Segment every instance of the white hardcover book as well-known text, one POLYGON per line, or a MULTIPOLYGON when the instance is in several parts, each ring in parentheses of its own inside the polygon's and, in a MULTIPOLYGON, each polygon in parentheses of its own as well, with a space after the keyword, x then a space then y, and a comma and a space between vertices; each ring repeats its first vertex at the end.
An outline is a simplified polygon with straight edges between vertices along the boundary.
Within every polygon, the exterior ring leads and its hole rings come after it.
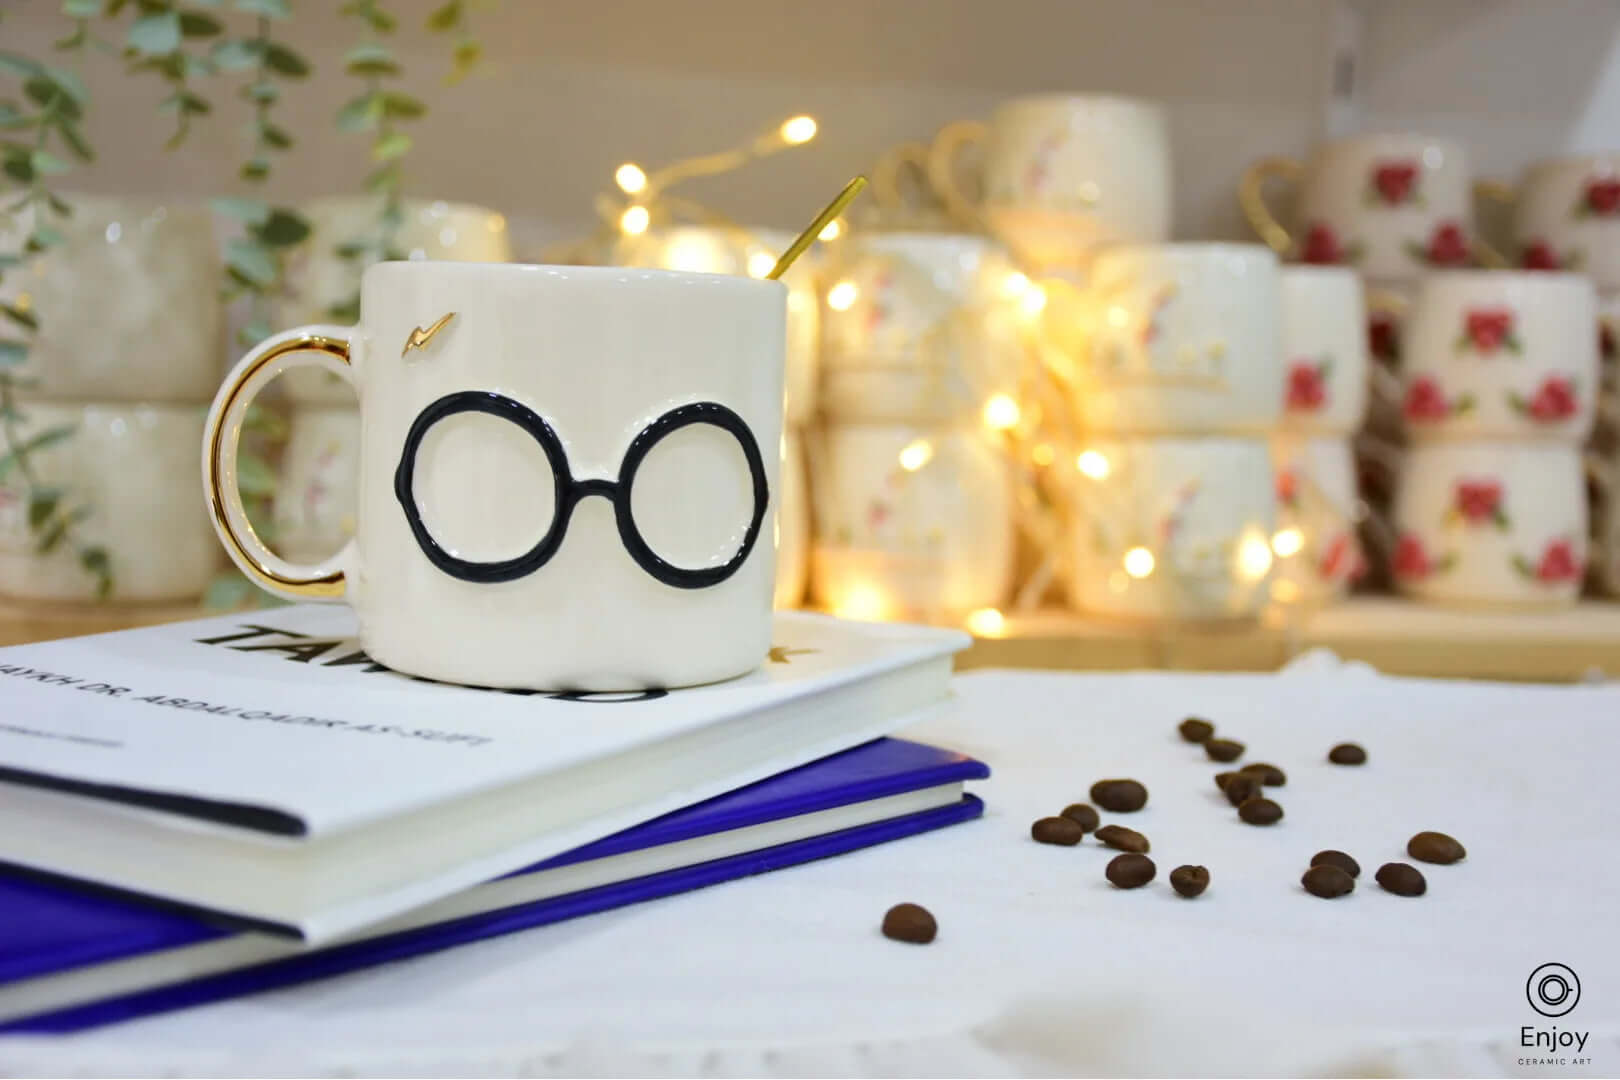
POLYGON ((770 658, 756 673, 730 682, 667 692, 567 695, 474 689, 421 681, 382 669, 362 653, 347 608, 309 605, 0 649, 0 861, 238 916, 318 942, 330 940, 656 816, 891 732, 947 700, 951 659, 970 639, 952 630, 849 622, 805 613, 778 613, 770 658))

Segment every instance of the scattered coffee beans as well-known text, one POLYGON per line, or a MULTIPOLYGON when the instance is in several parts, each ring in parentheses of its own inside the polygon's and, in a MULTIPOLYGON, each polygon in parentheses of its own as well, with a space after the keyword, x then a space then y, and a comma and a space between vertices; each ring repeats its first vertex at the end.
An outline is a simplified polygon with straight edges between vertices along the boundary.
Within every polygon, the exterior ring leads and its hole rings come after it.
POLYGON ((1274 765, 1263 763, 1252 763, 1242 767, 1240 771, 1258 777, 1265 786, 1284 786, 1286 782, 1286 775, 1281 769, 1274 765))
POLYGON ((1228 771, 1215 774, 1214 780, 1217 787, 1224 792, 1230 780, 1235 777, 1241 774, 1236 771, 1228 771))
POLYGON ((1355 884, 1353 876, 1336 865, 1320 864, 1311 866, 1303 875, 1301 882, 1306 891, 1317 897, 1330 899, 1348 894, 1353 891, 1355 884))
POLYGON ((1376 882, 1386 890, 1397 895, 1410 897, 1421 896, 1426 892, 1426 882, 1424 876, 1417 868, 1405 863, 1387 863, 1378 870, 1375 876, 1376 882))
POLYGON ((1111 860, 1105 871, 1107 879, 1115 886, 1122 889, 1132 889, 1140 887, 1150 882, 1156 874, 1155 863, 1145 855, 1137 853, 1126 853, 1118 856, 1111 860))
POLYGON ((1079 823, 1067 817, 1043 817, 1031 825, 1031 834, 1034 840, 1040 843, 1067 846, 1073 846, 1080 843, 1086 831, 1079 823))
POLYGON ((1194 898, 1202 894, 1208 886, 1210 879, 1209 871, 1204 866, 1181 865, 1170 872, 1169 881, 1173 889, 1181 896, 1187 898, 1194 898))
POLYGON ((1205 743, 1213 736, 1215 729, 1213 724, 1206 720, 1196 717, 1188 717, 1180 723, 1178 730, 1182 739, 1192 743, 1205 743))
POLYGON ((1223 763, 1231 762, 1241 757, 1245 749, 1243 744, 1232 740, 1212 738, 1204 743, 1205 752, 1210 760, 1223 763))
POLYGON ((1366 751, 1360 746, 1352 743, 1344 743, 1333 746, 1328 755, 1329 762, 1340 765, 1360 765, 1365 763, 1367 759, 1366 751))
POLYGON ((935 939, 937 932, 937 922, 928 910, 914 903, 901 903, 889 909, 884 917, 881 928, 883 934, 890 939, 919 944, 927 944, 935 939))
POLYGON ((1359 865, 1355 859, 1342 851, 1330 849, 1316 853, 1309 862, 1312 867, 1324 865, 1336 867, 1342 870, 1353 878, 1359 877, 1360 869, 1359 865))
POLYGON ((1115 813, 1125 813, 1139 811, 1148 801, 1148 791, 1140 782, 1130 779, 1110 779, 1096 782, 1090 789, 1090 799, 1105 810, 1115 813))
POLYGON ((1114 825, 1107 825, 1096 830, 1095 836, 1101 843, 1118 850, 1133 853, 1147 853, 1150 849, 1149 840, 1143 834, 1125 827, 1114 825))
POLYGON ((1243 802, 1238 808, 1239 816, 1244 822, 1254 825, 1273 825, 1284 816, 1283 807, 1271 800, 1255 796, 1243 802))
POLYGON ((1239 772, 1232 775, 1224 786, 1223 791, 1227 799, 1234 807, 1238 807, 1247 800, 1262 796, 1263 788, 1260 778, 1254 774, 1239 772))
POLYGON ((1094 830, 1098 827, 1100 819, 1098 813, 1091 805, 1076 803, 1067 807, 1061 812, 1061 816, 1075 822, 1081 826, 1083 832, 1089 832, 1094 830))
POLYGON ((1431 831, 1423 831, 1413 836, 1407 846, 1407 852, 1411 857, 1420 861, 1437 864, 1448 865, 1466 858, 1466 851, 1460 843, 1447 834, 1431 831))

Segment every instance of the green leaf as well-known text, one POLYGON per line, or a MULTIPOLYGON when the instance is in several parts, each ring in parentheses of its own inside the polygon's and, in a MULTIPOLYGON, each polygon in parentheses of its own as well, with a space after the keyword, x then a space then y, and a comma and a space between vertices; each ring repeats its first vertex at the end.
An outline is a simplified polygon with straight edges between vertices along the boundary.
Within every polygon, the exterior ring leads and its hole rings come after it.
POLYGON ((271 255, 258 244, 248 240, 238 238, 229 240, 226 246, 226 265, 254 286, 265 287, 274 284, 277 277, 277 268, 271 255))
POLYGON ((44 450, 70 437, 74 432, 74 427, 70 425, 62 425, 44 430, 24 441, 18 446, 10 448, 8 452, 0 456, 0 479, 4 478, 20 457, 28 457, 44 450))
POLYGON ((31 115, 23 112, 15 107, 11 102, 0 103, 0 130, 16 130, 34 126, 35 120, 31 115))
POLYGON ((21 184, 31 184, 35 178, 30 156, 15 156, 7 154, 4 163, 0 168, 5 174, 21 184))
POLYGON ((127 46, 139 54, 149 56, 166 55, 178 50, 182 39, 181 18, 178 11, 171 10, 138 17, 131 25, 126 38, 127 46))
POLYGON ((372 158, 377 161, 384 162, 394 161, 409 152, 413 145, 413 141, 410 136, 402 132, 392 132, 377 141, 372 148, 372 158))
POLYGON ((391 51, 379 42, 366 42, 352 48, 344 57, 345 70, 348 74, 358 76, 390 75, 397 74, 399 69, 391 51))
POLYGON ((60 500, 60 489, 38 488, 31 492, 27 510, 29 530, 38 531, 54 512, 60 500))
POLYGON ((249 69, 257 65, 262 52, 262 45, 259 41, 251 39, 231 39, 219 43, 211 50, 211 56, 215 64, 223 71, 237 71, 249 69))
POLYGON ((286 46, 279 43, 271 42, 266 45, 264 58, 267 65, 278 73, 291 78, 301 78, 307 75, 310 69, 308 63, 302 56, 286 46))
POLYGON ((37 541, 35 549, 37 554, 48 554, 58 547, 66 535, 69 525, 66 519, 58 519, 51 526, 37 541))
POLYGON ((464 14, 462 0, 451 0, 435 10, 429 16, 426 24, 428 29, 438 32, 445 32, 456 28, 460 23, 464 14))
POLYGON ((364 180, 363 185, 366 191, 375 193, 391 189, 399 183, 401 175, 398 165, 390 164, 371 172, 364 180))
POLYGON ((277 485, 275 473, 266 462, 256 456, 246 452, 239 452, 237 458, 237 478, 239 490, 246 496, 254 496, 267 497, 275 494, 277 485))
POLYGON ((81 549, 79 553, 79 559, 81 567, 91 573, 99 575, 110 574, 110 557, 105 548, 98 546, 92 546, 81 549))
POLYGON ((241 328, 240 333, 244 344, 249 345, 257 344, 270 336, 271 332, 269 325, 261 320, 255 320, 241 328))
POLYGON ((20 365, 26 361, 29 350, 27 344, 17 341, 0 339, 0 370, 11 367, 20 365))
POLYGON ((36 174, 45 175, 57 175, 70 171, 72 166, 44 150, 35 150, 31 157, 31 164, 36 174))
POLYGON ((92 162, 95 156, 94 152, 76 126, 66 121, 60 121, 57 125, 57 131, 72 153, 82 162, 92 162))
POLYGON ((235 0, 234 8, 238 11, 274 19, 287 19, 292 15, 287 0, 235 0))
POLYGON ((205 607, 215 610, 232 610, 244 607, 252 600, 255 588, 243 575, 235 571, 225 571, 216 576, 208 585, 203 600, 205 607))
POLYGON ((206 100, 188 90, 180 89, 162 102, 159 107, 161 112, 177 112, 182 114, 195 115, 208 114, 211 110, 211 106, 206 100))
POLYGON ((62 51, 68 51, 75 50, 83 46, 89 39, 87 24, 81 21, 75 24, 73 31, 69 34, 52 42, 53 48, 62 51))
POLYGON ((356 294, 345 301, 330 306, 327 310, 327 315, 336 321, 344 323, 358 323, 360 316, 360 296, 356 294))
POLYGON ((280 92, 279 88, 273 83, 266 80, 261 80, 243 87, 240 92, 242 97, 251 101, 268 104, 277 101, 280 92))
POLYGON ((277 208, 273 210, 266 221, 254 229, 254 233, 261 243, 270 247, 284 247, 297 244, 309 235, 310 227, 304 219, 292 211, 277 208))
POLYGON ((102 10, 102 0, 63 0, 62 13, 70 18, 83 19, 99 17, 102 10))
POLYGON ((350 260, 368 255, 372 247, 367 241, 350 241, 337 245, 334 249, 334 253, 343 259, 350 260))
POLYGON ((371 129, 375 127, 383 107, 383 95, 367 93, 344 104, 339 110, 336 116, 336 127, 347 134, 371 129))
POLYGON ((480 42, 471 38, 463 38, 456 43, 452 53, 453 69, 447 79, 452 85, 458 82, 475 68, 482 58, 482 47, 480 42))
MULTIPOLYGON (((267 407, 255 404, 248 407, 243 417, 243 430, 261 435, 276 442, 285 439, 288 433, 288 424, 278 413, 267 407)), ((270 334, 268 327, 261 324, 259 328, 263 330, 263 338, 270 334)))
POLYGON ((195 11, 183 11, 179 17, 182 36, 190 38, 215 36, 222 32, 223 26, 219 20, 210 15, 195 11))
POLYGON ((263 224, 270 217, 271 211, 269 205, 261 200, 235 197, 220 197, 210 200, 210 206, 217 214, 254 226, 263 224))
POLYGON ((73 208, 54 192, 50 192, 45 196, 53 212, 64 218, 71 218, 74 212, 73 208))
POLYGON ((0 302, 0 312, 13 322, 31 331, 38 330, 38 319, 32 312, 18 307, 12 304, 0 302))
POLYGON ((381 95, 382 110, 387 116, 402 119, 415 119, 425 114, 427 106, 421 100, 404 93, 389 91, 381 95))
POLYGON ((260 136, 267 145, 276 149, 287 149, 293 145, 293 139, 285 130, 266 123, 259 131, 260 136))
POLYGON ((38 250, 43 250, 61 245, 66 242, 66 237, 58 230, 52 226, 41 222, 36 222, 35 227, 28 240, 28 246, 38 250))
POLYGON ((44 70, 42 65, 27 57, 7 52, 0 52, 0 70, 25 78, 31 77, 39 74, 44 70))
POLYGON ((263 158, 256 158, 244 163, 238 173, 242 179, 255 182, 262 181, 268 177, 271 167, 269 161, 263 158))

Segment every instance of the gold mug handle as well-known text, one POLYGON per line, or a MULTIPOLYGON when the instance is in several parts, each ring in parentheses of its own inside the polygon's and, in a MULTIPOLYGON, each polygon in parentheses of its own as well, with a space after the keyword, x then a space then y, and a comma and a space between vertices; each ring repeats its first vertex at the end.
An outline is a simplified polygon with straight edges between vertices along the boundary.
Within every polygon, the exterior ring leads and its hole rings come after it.
POLYGON ((878 160, 871 173, 871 199, 883 211, 894 212, 918 209, 918 199, 903 187, 904 178, 912 177, 919 181, 913 190, 929 197, 933 197, 928 178, 928 146, 921 142, 907 142, 895 146, 878 160))
POLYGON ((274 554, 258 537, 246 513, 237 481, 237 453, 246 410, 261 390, 278 375, 292 366, 318 366, 354 385, 354 370, 351 364, 351 328, 332 326, 306 326, 275 335, 248 352, 224 380, 212 404, 205 425, 202 449, 203 488, 214 528, 232 561, 260 588, 290 601, 340 601, 346 592, 345 566, 353 565, 353 539, 335 555, 318 564, 294 564, 274 554))
POLYGON ((948 125, 937 134, 929 148, 926 161, 926 171, 930 185, 952 219, 960 226, 977 231, 983 228, 983 218, 977 199, 964 191, 960 182, 960 154, 971 147, 982 143, 988 135, 988 126, 978 121, 962 121, 948 125))
POLYGON ((1299 160, 1283 157, 1267 157, 1254 162, 1244 173, 1239 183, 1238 196, 1243 213, 1260 239, 1282 257, 1288 257, 1295 245, 1294 238, 1270 210, 1264 199, 1264 188, 1268 181, 1276 179, 1296 184, 1303 175, 1304 167, 1299 160))
MULTIPOLYGON (((1492 179, 1481 179, 1473 184, 1473 194, 1476 200, 1510 206, 1517 200, 1517 191, 1512 185, 1492 179)), ((1476 257, 1483 266, 1493 269, 1509 268, 1513 263, 1486 239, 1481 229, 1476 228, 1473 243, 1476 257)))

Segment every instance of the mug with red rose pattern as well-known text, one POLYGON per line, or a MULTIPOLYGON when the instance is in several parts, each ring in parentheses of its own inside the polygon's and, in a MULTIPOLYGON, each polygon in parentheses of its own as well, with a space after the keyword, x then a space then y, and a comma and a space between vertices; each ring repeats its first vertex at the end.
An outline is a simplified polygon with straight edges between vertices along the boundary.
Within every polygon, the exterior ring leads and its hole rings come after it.
POLYGON ((1281 603, 1320 604, 1341 597, 1368 569, 1356 532, 1363 511, 1358 494, 1354 456, 1347 437, 1280 435, 1272 440, 1272 460, 1276 471, 1277 531, 1270 540, 1277 560, 1270 593, 1281 603))
POLYGON ((1400 590, 1422 600, 1459 605, 1562 606, 1574 603, 1580 589, 1587 553, 1587 505, 1583 461, 1577 447, 1552 444, 1493 442, 1456 442, 1416 446, 1408 453, 1393 511, 1398 539, 1392 557, 1392 571, 1400 590))
POLYGON ((1404 330, 1402 410, 1409 434, 1416 440, 1492 438, 1531 439, 1580 444, 1592 430, 1599 375, 1595 296, 1589 280, 1576 274, 1511 271, 1451 271, 1427 276, 1420 287, 1404 330))
POLYGON ((1557 157, 1531 164, 1516 187, 1492 181, 1483 181, 1475 188, 1482 196, 1512 203, 1511 246, 1506 254, 1515 265, 1534 270, 1566 270, 1587 273, 1599 290, 1620 289, 1620 152, 1557 157))
POLYGON ((1309 263, 1349 265, 1372 281, 1408 281, 1430 269, 1472 265, 1471 187, 1466 154, 1457 142, 1416 134, 1357 135, 1321 144, 1305 163, 1291 158, 1264 158, 1246 170, 1238 191, 1243 210, 1259 236, 1279 254, 1309 263), (1264 186, 1271 179, 1287 181, 1297 188, 1293 229, 1281 224, 1264 199, 1264 186))
POLYGON ((1368 360, 1367 319, 1360 280, 1353 271, 1343 267, 1291 266, 1281 270, 1281 313, 1283 358, 1287 373, 1282 426, 1287 431, 1348 435, 1359 429, 1367 404, 1368 360))

